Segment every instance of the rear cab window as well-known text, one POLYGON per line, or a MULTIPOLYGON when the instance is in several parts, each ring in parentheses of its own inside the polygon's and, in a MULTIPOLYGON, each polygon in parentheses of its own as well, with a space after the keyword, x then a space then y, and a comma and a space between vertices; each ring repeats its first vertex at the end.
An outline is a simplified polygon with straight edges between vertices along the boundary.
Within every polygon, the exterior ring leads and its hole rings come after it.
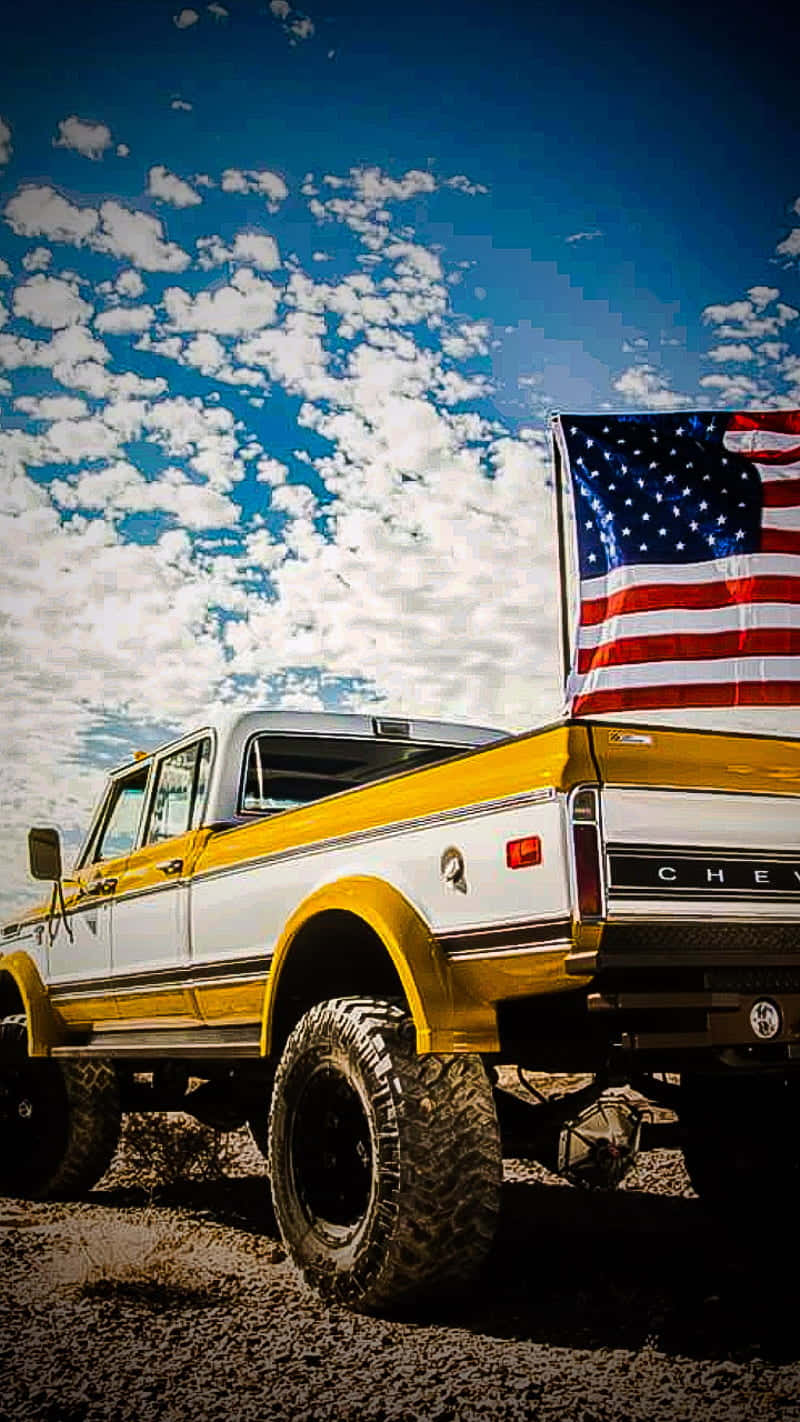
POLYGON ((261 733, 252 737, 246 749, 237 812, 243 816, 267 815, 300 807, 331 795, 358 787, 380 778, 450 758, 463 752, 463 747, 354 737, 318 737, 261 733))

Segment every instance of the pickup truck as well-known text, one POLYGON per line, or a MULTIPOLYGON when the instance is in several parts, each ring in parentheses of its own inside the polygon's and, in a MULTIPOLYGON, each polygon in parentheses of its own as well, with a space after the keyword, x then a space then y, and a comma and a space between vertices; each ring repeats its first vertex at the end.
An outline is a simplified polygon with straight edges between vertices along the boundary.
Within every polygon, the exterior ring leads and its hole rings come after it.
POLYGON ((225 715, 113 772, 70 875, 64 875, 58 831, 36 828, 29 835, 31 873, 53 884, 50 899, 4 926, 0 962, 0 1190, 49 1199, 89 1189, 103 1174, 117 1143, 122 1111, 185 1110, 221 1130, 249 1125, 267 1158, 276 1218, 292 1258, 323 1297, 366 1310, 462 1283, 476 1274, 492 1244, 504 1151, 538 1158, 577 1184, 613 1186, 653 1135, 643 1117, 642 1099, 671 1108, 692 1182, 710 1204, 730 1209, 790 1206, 800 1178, 796 1109, 800 1079, 800 739, 695 731, 578 718, 512 737, 496 730, 388 717, 247 710, 225 715), (557 1096, 522 1098, 526 1071, 584 1074, 590 1083, 557 1096), (516 1068, 521 1088, 508 1091, 509 1068, 516 1068))

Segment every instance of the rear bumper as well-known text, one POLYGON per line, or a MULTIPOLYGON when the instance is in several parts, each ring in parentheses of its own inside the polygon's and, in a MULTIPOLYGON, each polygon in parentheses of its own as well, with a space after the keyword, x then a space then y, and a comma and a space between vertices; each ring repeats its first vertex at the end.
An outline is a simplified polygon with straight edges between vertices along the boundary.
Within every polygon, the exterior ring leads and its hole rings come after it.
POLYGON ((585 1003, 595 1023, 604 1022, 608 1042, 630 1052, 665 1055, 700 1054, 782 1061, 800 1060, 800 923, 796 921, 726 922, 684 919, 680 921, 612 922, 605 925, 598 948, 592 952, 576 950, 566 958, 566 972, 579 976, 594 974, 585 1003), (765 1036, 765 1020, 771 1030, 765 1036))

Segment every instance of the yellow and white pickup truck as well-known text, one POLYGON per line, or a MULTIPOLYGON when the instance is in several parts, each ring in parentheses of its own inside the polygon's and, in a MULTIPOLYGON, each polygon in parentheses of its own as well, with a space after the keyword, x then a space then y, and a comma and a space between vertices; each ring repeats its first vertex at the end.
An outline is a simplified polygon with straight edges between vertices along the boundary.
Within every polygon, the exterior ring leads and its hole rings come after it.
POLYGON ((577 1183, 614 1185, 645 1141, 640 1113, 618 1088, 625 1084, 677 1111, 679 1136, 695 1188, 715 1204, 789 1200, 800 1181, 800 1146, 794 1117, 800 1080, 800 740, 571 720, 512 737, 491 729, 382 717, 249 711, 228 714, 112 773, 72 872, 65 876, 55 829, 30 831, 31 874, 52 882, 51 898, 3 928, 0 964, 0 1190, 44 1199, 87 1189, 102 1175, 117 1142, 121 1110, 186 1110, 223 1130, 248 1123, 268 1158, 276 1216, 291 1255, 322 1295, 368 1309, 469 1278, 490 1248, 498 1205, 503 1149, 537 1156, 577 1183), (530 1107, 498 1086, 498 1067, 592 1074, 592 1086, 530 1107))

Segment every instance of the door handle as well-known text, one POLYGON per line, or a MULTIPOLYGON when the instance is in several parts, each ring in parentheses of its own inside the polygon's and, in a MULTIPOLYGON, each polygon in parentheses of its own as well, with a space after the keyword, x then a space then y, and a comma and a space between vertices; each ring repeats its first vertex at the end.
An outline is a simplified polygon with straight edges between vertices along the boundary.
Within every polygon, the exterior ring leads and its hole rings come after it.
POLYGON ((166 875, 170 876, 179 875, 183 867, 183 861, 179 857, 168 861, 163 862, 157 865, 157 868, 166 875))
POLYGON ((86 885, 85 892, 87 895, 100 894, 108 894, 113 893, 117 885, 117 878, 113 877, 99 877, 86 885))

